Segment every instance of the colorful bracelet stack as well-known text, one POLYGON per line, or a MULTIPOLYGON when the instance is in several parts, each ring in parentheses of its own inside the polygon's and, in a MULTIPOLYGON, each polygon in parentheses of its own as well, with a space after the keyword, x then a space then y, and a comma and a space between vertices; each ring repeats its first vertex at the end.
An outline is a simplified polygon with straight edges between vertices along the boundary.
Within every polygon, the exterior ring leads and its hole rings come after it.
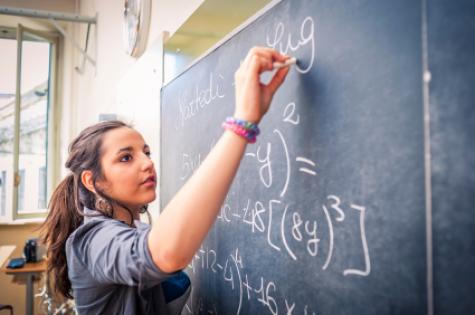
POLYGON ((257 135, 259 135, 260 131, 257 124, 246 121, 241 119, 237 119, 233 117, 228 117, 222 125, 224 129, 233 131, 235 133, 243 137, 250 143, 255 143, 257 135))

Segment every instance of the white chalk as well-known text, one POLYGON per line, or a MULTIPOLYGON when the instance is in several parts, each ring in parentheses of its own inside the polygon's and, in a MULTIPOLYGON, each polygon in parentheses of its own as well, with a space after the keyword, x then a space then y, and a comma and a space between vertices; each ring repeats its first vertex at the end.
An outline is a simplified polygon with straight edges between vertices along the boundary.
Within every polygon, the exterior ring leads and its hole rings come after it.
POLYGON ((278 69, 289 66, 293 65, 297 63, 297 59, 295 57, 291 57, 293 58, 288 59, 284 62, 275 62, 273 63, 273 67, 274 69, 278 69))

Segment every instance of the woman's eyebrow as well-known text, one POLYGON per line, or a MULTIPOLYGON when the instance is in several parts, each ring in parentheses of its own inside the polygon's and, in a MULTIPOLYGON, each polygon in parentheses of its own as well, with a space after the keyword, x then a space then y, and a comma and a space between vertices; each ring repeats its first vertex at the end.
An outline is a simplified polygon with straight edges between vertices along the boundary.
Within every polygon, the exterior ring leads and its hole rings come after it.
MULTIPOLYGON (((128 152, 133 151, 133 147, 131 146, 126 147, 122 148, 118 151, 117 151, 116 155, 121 153, 125 151, 126 152, 128 152)), ((143 148, 144 149, 149 149, 149 145, 145 144, 143 148)))
POLYGON ((131 146, 126 147, 122 148, 118 151, 117 151, 116 155, 121 153, 125 151, 127 152, 129 151, 133 151, 133 147, 131 146))

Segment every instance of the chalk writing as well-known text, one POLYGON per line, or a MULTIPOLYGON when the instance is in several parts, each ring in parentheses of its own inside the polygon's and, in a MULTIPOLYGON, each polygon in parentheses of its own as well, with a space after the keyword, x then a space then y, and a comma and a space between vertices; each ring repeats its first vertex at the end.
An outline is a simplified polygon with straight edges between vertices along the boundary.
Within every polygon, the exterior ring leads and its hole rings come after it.
MULTIPOLYGON (((234 308, 233 314, 240 315, 244 304, 255 301, 261 304, 268 314, 285 314, 289 315, 300 312, 301 314, 314 315, 317 314, 310 309, 308 304, 303 305, 294 301, 294 297, 284 295, 276 281, 262 276, 250 273, 244 264, 244 260, 238 248, 224 258, 224 262, 216 263, 217 269, 213 269, 213 265, 209 261, 210 257, 223 257, 223 255, 216 255, 217 249, 205 248, 202 247, 188 267, 189 272, 194 273, 199 271, 197 269, 209 271, 224 283, 228 284, 229 289, 233 292, 234 301, 227 301, 227 304, 232 304, 234 308)), ((211 301, 205 301, 201 296, 196 300, 193 289, 191 295, 185 306, 185 310, 190 314, 218 314, 216 304, 211 301)))
POLYGON ((285 54, 289 54, 297 58, 298 60, 296 67, 297 71, 301 73, 306 73, 310 71, 313 65, 315 57, 315 29, 313 17, 307 16, 302 22, 300 26, 300 32, 296 35, 286 30, 284 23, 280 22, 275 26, 272 33, 266 35, 266 42, 267 46, 276 49, 285 54), (299 59, 299 51, 304 50, 307 55, 310 49, 310 58, 299 59))
POLYGON ((178 100, 179 112, 178 118, 176 121, 175 127, 177 130, 183 127, 187 121, 195 116, 207 106, 217 99, 221 99, 225 97, 225 94, 223 93, 224 77, 219 74, 217 75, 218 79, 216 80, 214 75, 210 73, 209 78, 208 87, 203 89, 199 84, 195 85, 194 92, 191 96, 189 91, 185 91, 180 95, 178 100))

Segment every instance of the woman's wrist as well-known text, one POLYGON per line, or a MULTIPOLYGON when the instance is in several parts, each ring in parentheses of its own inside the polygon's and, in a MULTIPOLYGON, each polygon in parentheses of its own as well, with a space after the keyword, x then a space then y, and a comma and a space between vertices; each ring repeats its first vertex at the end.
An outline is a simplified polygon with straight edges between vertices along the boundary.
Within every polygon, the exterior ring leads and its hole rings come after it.
POLYGON ((253 113, 246 113, 242 111, 235 111, 234 115, 233 116, 234 118, 244 120, 258 125, 262 117, 258 117, 260 116, 253 113))
POLYGON ((246 120, 234 117, 227 117, 225 121, 221 126, 225 129, 231 131, 247 140, 247 142, 251 143, 255 143, 257 135, 259 135, 260 131, 256 123, 246 120))

